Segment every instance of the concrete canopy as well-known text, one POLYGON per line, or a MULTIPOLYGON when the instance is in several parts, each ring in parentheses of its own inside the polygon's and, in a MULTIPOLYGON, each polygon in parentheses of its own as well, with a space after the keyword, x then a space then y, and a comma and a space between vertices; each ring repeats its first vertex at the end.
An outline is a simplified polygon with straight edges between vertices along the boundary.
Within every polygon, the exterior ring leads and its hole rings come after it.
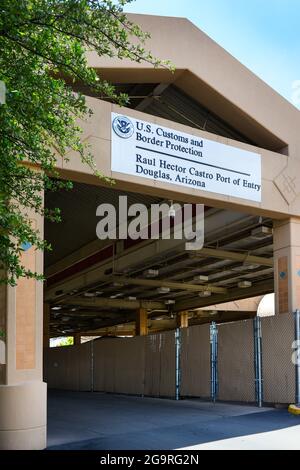
MULTIPOLYGON (((99 71, 100 76, 116 84, 152 84, 156 85, 135 109, 126 108, 126 113, 131 116, 167 125, 175 129, 262 154, 263 195, 261 203, 250 202, 231 197, 221 196, 199 190, 183 189, 174 185, 171 189, 166 183, 156 183, 155 194, 179 199, 184 195, 186 201, 197 201, 200 197, 205 203, 219 207, 240 209, 278 218, 300 215, 299 176, 300 137, 298 131, 300 123, 300 114, 298 110, 186 19, 138 15, 130 15, 130 19, 139 24, 144 31, 150 31, 151 39, 147 41, 146 47, 155 55, 164 59, 169 59, 176 68, 175 74, 163 67, 154 68, 151 64, 99 57, 92 51, 88 52, 88 60, 90 65, 99 71), (168 86, 174 86, 245 137, 250 145, 242 143, 240 138, 233 140, 215 136, 201 129, 201 125, 186 121, 188 125, 179 125, 175 118, 167 121, 151 116, 151 111, 146 111, 150 103, 163 93, 168 86)), ((85 139, 90 142, 95 154, 96 163, 105 175, 113 177, 117 183, 117 188, 153 194, 152 184, 140 183, 139 179, 110 172, 110 134, 109 117, 111 111, 121 112, 119 108, 102 100, 89 97, 88 102, 95 113, 90 121, 82 123, 85 139)), ((80 181, 100 183, 88 175, 87 169, 73 160, 68 164, 58 162, 62 175, 80 181)))
MULTIPOLYGON (((300 201, 297 189, 300 166, 300 139, 298 132, 300 121, 300 112, 186 19, 139 15, 130 15, 130 19, 152 35, 145 46, 157 57, 170 60, 177 70, 173 73, 163 66, 155 68, 150 64, 98 57, 94 51, 87 52, 89 65, 96 69, 101 77, 116 85, 117 89, 127 92, 132 99, 129 107, 121 108, 93 95, 89 90, 77 83, 76 87, 87 95, 87 100, 94 113, 89 120, 81 123, 84 140, 90 144, 99 170, 116 181, 115 189, 163 199, 172 199, 183 202, 201 202, 207 206, 222 209, 225 213, 212 216, 221 221, 233 217, 232 210, 245 214, 252 215, 256 220, 249 220, 248 228, 263 223, 272 226, 272 219, 282 219, 300 215, 300 201), (262 155, 262 176, 263 184, 262 199, 260 203, 179 186, 156 181, 154 186, 152 181, 111 171, 111 135, 110 114, 113 110, 125 114, 235 147, 256 152, 262 155), (205 122, 196 119, 202 112, 207 113, 205 122), (210 118, 215 120, 215 127, 206 125, 210 118), (170 104, 173 112, 163 112, 170 104), (198 106, 193 116, 189 109, 198 106)), ((68 266, 78 263, 97 252, 100 248, 98 244, 89 240, 84 247, 48 266, 51 282, 46 294, 46 302, 59 303, 75 289, 83 295, 98 281, 103 282, 100 274, 102 267, 97 263, 87 269, 68 276, 68 266), (96 268, 98 279, 92 276, 96 268), (62 294, 56 299, 56 291, 62 294)), ((97 186, 104 185, 70 152, 70 162, 58 159, 61 176, 69 178, 81 184, 86 183, 97 186)), ((256 296, 273 291, 273 266, 246 274, 247 266, 236 266, 241 274, 253 278, 253 287, 248 295, 256 296)), ((214 275, 216 287, 225 285, 228 291, 219 301, 226 302, 247 297, 247 290, 233 288, 239 276, 230 273, 231 279, 226 280, 229 271, 218 274, 221 265, 215 262, 214 275)), ((251 248, 252 253, 262 254, 272 261, 272 236, 261 244, 254 243, 249 234, 244 234, 234 249, 243 251, 251 248)), ((210 311, 216 309, 217 297, 200 300, 198 296, 193 299, 178 301, 175 311, 209 307, 210 311)), ((105 303, 108 326, 120 324, 122 308, 114 312, 115 319, 110 319, 109 305, 105 303)), ((148 289, 132 289, 141 301, 148 301, 153 295, 148 289)), ((69 305, 64 305, 65 314, 77 303, 69 296, 69 305)), ((188 279, 179 272, 173 275, 175 280, 188 279)), ((128 322, 134 321, 134 315, 124 311, 128 322)), ((100 298, 94 306, 100 316, 100 298)), ((252 316, 256 309, 243 309, 252 316)), ((223 262, 231 267, 233 260, 228 259, 223 262)), ((85 302, 85 308, 94 308, 85 302)))

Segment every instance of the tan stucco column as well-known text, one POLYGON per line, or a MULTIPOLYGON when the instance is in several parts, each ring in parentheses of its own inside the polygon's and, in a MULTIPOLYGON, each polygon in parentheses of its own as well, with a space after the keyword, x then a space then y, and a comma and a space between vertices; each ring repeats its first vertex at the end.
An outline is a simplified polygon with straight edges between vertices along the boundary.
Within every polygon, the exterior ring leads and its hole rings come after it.
POLYGON ((50 347, 50 333, 49 329, 50 317, 50 306, 48 303, 44 303, 43 316, 43 347, 47 349, 48 348, 50 347))
POLYGON ((189 313, 187 311, 183 311, 183 312, 178 313, 176 319, 177 327, 180 328, 188 328, 189 313))
POLYGON ((73 342, 74 340, 73 344, 76 345, 80 345, 81 343, 81 333, 76 333, 73 337, 73 342))
MULTIPOLYGON (((0 292, 0 320, 1 342, 0 346, 4 352, 0 357, 0 449, 42 449, 46 447, 46 404, 47 388, 42 378, 43 328, 43 283, 30 279, 19 279, 17 287, 2 286, 0 292)), ((43 254, 36 251, 31 247, 25 247, 22 257, 22 264, 33 271, 43 272, 43 254)), ((42 220, 36 218, 35 225, 42 228, 42 220)))
POLYGON ((136 315, 136 336, 146 336, 148 333, 148 317, 147 310, 143 308, 141 308, 137 310, 136 315))
POLYGON ((276 313, 293 313, 296 309, 300 309, 300 218, 291 218, 287 220, 279 221, 274 222, 274 265, 275 287, 275 297, 276 305, 275 309, 276 313))

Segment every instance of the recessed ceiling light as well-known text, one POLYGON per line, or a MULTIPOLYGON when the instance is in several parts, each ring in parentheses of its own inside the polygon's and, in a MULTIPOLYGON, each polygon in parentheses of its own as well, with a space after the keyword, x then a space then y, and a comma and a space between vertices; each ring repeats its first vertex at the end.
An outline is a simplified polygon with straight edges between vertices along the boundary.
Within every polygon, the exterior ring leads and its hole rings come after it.
POLYGON ((170 300, 166 300, 165 303, 167 305, 174 305, 176 303, 175 300, 169 299, 170 300))
POLYGON ((252 286, 252 282, 248 281, 241 281, 238 283, 238 287, 241 288, 248 288, 252 286))
POLYGON ((123 287, 124 285, 124 283, 118 282, 114 282, 113 285, 113 287, 123 287))
POLYGON ((272 236, 273 234, 273 229, 269 227, 265 226, 259 226, 251 231, 251 237, 256 239, 260 239, 272 236))
POLYGON ((253 270, 259 268, 260 266, 261 265, 257 264, 250 263, 246 261, 243 264, 244 267, 249 270, 253 270))
POLYGON ((85 292, 84 295, 84 297, 94 297, 97 295, 93 292, 85 292))
POLYGON ((50 308, 52 309, 50 310, 57 311, 62 309, 62 307, 60 306, 54 306, 50 308))
POLYGON ((208 291, 203 291, 199 293, 199 297, 206 298, 206 297, 210 297, 212 295, 211 291, 210 291, 206 290, 208 291))
POLYGON ((159 287, 158 289, 157 287, 157 292, 161 294, 165 294, 169 293, 171 289, 168 287, 159 287))
POLYGON ((144 273, 143 273, 145 277, 150 278, 157 277, 159 274, 159 270, 151 269, 147 269, 149 270, 144 271, 144 273))
POLYGON ((111 299, 116 299, 123 296, 125 294, 119 293, 115 294, 110 296, 111 299))
POLYGON ((202 275, 197 275, 199 276, 195 276, 193 279, 194 281, 207 282, 208 282, 209 278, 208 276, 202 275))

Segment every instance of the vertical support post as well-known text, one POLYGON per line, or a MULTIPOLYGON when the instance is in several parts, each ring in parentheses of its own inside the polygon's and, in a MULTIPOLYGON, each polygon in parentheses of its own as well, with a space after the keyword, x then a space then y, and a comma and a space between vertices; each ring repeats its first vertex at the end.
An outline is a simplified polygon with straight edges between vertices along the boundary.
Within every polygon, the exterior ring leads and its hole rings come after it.
POLYGON ((181 384, 181 330, 180 328, 176 328, 175 333, 175 398, 177 401, 180 400, 181 384))
POLYGON ((48 303, 44 303, 43 314, 43 348, 49 348, 50 344, 49 345, 50 339, 49 329, 50 319, 50 306, 48 303))
POLYGON ((297 350, 295 366, 295 395, 296 406, 300 406, 300 360, 298 352, 300 345, 300 310, 296 310, 295 315, 295 342, 297 350))
POLYGON ((262 407, 263 401, 263 385, 262 362, 262 339, 261 318, 258 316, 253 319, 254 344, 254 359, 255 381, 255 399, 258 407, 262 407))
POLYGON ((178 313, 176 318, 177 322, 177 327, 180 328, 188 328, 189 313, 188 311, 184 311, 179 313, 178 313))
POLYGON ((94 392, 94 339, 90 341, 91 348, 90 353, 90 365, 91 381, 90 379, 91 387, 91 392, 94 392))
POLYGON ((81 333, 76 333, 75 335, 74 333, 73 340, 73 344, 76 345, 80 345, 81 343, 81 333))
POLYGON ((218 333, 217 324, 213 321, 210 326, 210 338, 211 360, 211 400, 215 403, 217 398, 218 392, 218 333))
MULTIPOLYGON (((43 283, 32 278, 20 277, 16 286, 0 285, 0 427, 0 450, 39 450, 46 448, 46 431, 47 421, 46 417, 47 385, 43 381, 43 283)), ((20 260, 25 269, 40 273, 43 273, 43 254, 41 250, 35 250, 29 242, 22 245, 20 260)), ((38 229, 43 238, 43 217, 32 212, 24 213, 34 229, 38 229)))
POLYGON ((141 308, 137 310, 136 327, 136 335, 139 336, 146 336, 148 333, 148 319, 147 310, 143 308, 141 308))

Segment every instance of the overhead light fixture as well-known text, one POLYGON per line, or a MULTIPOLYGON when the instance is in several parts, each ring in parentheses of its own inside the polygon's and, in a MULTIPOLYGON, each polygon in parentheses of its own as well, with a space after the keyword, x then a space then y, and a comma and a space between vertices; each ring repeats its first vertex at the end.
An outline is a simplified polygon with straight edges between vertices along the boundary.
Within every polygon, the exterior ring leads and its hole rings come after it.
POLYGON ((159 287, 158 289, 157 287, 157 292, 161 294, 165 294, 169 293, 171 289, 167 287, 159 287))
POLYGON ((197 276, 196 276, 192 279, 195 281, 204 282, 208 282, 209 278, 208 276, 204 275, 199 275, 197 276))
POLYGON ((99 295, 101 295, 105 292, 101 291, 97 291, 94 293, 98 296, 99 295))
POLYGON ((78 307, 73 307, 75 308, 71 308, 70 311, 73 312, 77 311, 78 309, 78 307))
POLYGON ((130 296, 129 295, 128 300, 133 301, 135 301, 137 298, 134 296, 130 296))
POLYGON ((272 236, 273 234, 273 229, 269 227, 263 225, 256 228, 251 231, 251 237, 257 239, 261 239, 272 236))
POLYGON ((261 266, 258 264, 254 264, 248 263, 246 260, 243 264, 244 267, 249 270, 253 270, 258 268, 261 266))
POLYGON ((118 294, 111 295, 110 298, 112 299, 116 299, 123 296, 125 294, 121 293, 116 293, 118 294))
POLYGON ((175 300, 170 299, 165 301, 165 305, 174 305, 176 303, 175 300))
POLYGON ((114 282, 113 285, 113 287, 124 287, 124 283, 118 282, 114 282))
POLYGON ((241 281, 238 283, 238 287, 241 288, 248 288, 252 286, 252 282, 248 281, 241 281))
POLYGON ((149 269, 145 271, 143 272, 145 273, 143 273, 145 277, 150 278, 157 277, 159 274, 159 270, 153 269, 149 269))
POLYGON ((50 308, 52 309, 50 310, 57 311, 62 309, 62 306, 54 306, 50 308))
POLYGON ((206 290, 204 291, 203 291, 199 293, 199 297, 206 298, 211 296, 212 294, 212 292, 207 290, 206 290))
POLYGON ((234 267, 228 268, 228 270, 236 272, 240 272, 245 271, 245 265, 243 264, 241 265, 239 265, 234 267))
POLYGON ((97 295, 95 293, 91 292, 85 292, 84 295, 84 297, 88 297, 89 298, 94 297, 97 295))

